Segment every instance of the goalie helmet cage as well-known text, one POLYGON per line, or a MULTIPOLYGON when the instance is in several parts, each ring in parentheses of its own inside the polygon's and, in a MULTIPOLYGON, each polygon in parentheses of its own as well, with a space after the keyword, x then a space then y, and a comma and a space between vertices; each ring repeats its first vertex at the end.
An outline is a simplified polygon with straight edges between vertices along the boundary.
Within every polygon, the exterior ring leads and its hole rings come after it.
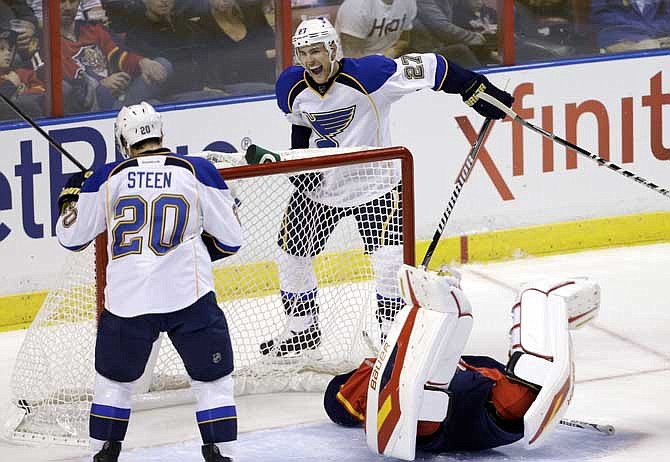
MULTIPOLYGON (((413 164, 411 152, 401 147, 379 149, 361 148, 326 150, 303 150, 299 156, 288 150, 282 162, 224 168, 219 170, 242 203, 238 211, 243 226, 244 241, 239 253, 214 263, 215 288, 218 302, 226 314, 233 346, 235 365, 235 395, 289 391, 322 391, 332 375, 354 369, 364 357, 374 355, 363 336, 363 332, 380 333, 376 317, 376 290, 370 255, 365 253, 355 220, 350 216, 341 220, 330 237, 324 251, 313 260, 318 282, 319 323, 322 331, 322 341, 319 347, 294 357, 263 356, 259 350, 259 343, 288 332, 284 310, 280 299, 277 260, 277 238, 288 199, 295 189, 288 177, 298 174, 355 165, 358 174, 368 174, 366 182, 386 182, 400 170, 402 190, 398 213, 402 216, 403 261, 414 266, 414 207, 413 164)), ((11 380, 11 403, 5 417, 3 436, 14 440, 82 445, 88 442, 88 419, 94 384, 94 349, 97 318, 104 305, 104 284, 106 263, 106 236, 103 232, 94 247, 68 257, 62 283, 49 293, 26 335, 16 360, 11 380)), ((133 394, 133 410, 182 404, 194 400, 183 364, 171 342, 161 336, 154 346, 148 365, 133 394)))

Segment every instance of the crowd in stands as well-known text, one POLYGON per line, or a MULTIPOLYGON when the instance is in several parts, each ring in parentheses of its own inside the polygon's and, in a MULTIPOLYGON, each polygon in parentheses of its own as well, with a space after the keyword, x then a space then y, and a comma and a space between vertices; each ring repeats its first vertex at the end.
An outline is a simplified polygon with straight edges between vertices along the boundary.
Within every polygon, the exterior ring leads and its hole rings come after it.
MULTIPOLYGON (((272 92, 275 78, 275 35, 269 7, 273 0, 60 0, 60 15, 63 109, 66 114, 115 109, 145 100, 156 103, 192 100, 223 96, 272 92)), ((47 66, 42 58, 44 51, 42 0, 0 0, 0 92, 33 117, 44 116, 47 66)), ((0 104, 0 120, 17 119, 6 104, 0 104)))
MULTIPOLYGON (((223 96, 272 92, 277 68, 275 61, 274 0, 61 0, 61 42, 64 112, 68 114, 113 109, 145 100, 155 103, 195 100, 223 96)), ((396 58, 404 53, 434 51, 471 69, 502 63, 498 4, 497 0, 293 0, 295 22, 311 15, 328 14, 340 33, 345 57, 354 57, 377 53, 396 58)), ((515 62, 561 59, 578 56, 670 47, 670 0, 514 0, 515 62)), ((0 92, 34 117, 44 116, 46 104, 43 14, 43 0, 0 0, 0 92)), ((6 104, 0 104, 0 120, 17 119, 6 104)))

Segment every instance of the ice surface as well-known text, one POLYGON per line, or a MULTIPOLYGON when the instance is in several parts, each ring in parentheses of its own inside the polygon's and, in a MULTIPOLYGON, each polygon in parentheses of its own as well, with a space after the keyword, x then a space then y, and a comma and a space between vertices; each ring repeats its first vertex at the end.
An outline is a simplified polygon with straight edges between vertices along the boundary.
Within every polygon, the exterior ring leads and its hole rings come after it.
MULTIPOLYGON (((589 276, 601 283, 603 298, 600 315, 593 324, 573 333, 576 355, 576 389, 567 417, 615 425, 617 433, 611 437, 562 427, 554 433, 546 446, 533 451, 526 451, 520 443, 480 453, 461 453, 435 456, 419 454, 419 460, 450 461, 639 461, 666 461, 670 452, 670 401, 670 312, 666 288, 670 281, 670 243, 602 250, 540 258, 527 258, 500 263, 467 265, 460 268, 463 273, 463 286, 473 305, 476 322, 465 353, 490 355, 505 360, 509 311, 516 289, 524 282, 539 277, 580 275, 589 276)), ((336 461, 340 462, 389 460, 373 455, 366 447, 362 430, 341 428, 330 423, 321 408, 321 395, 307 393, 239 396, 238 409, 240 429, 237 461, 279 462, 336 461)), ((121 462, 142 461, 199 461, 199 440, 192 410, 188 405, 173 408, 133 413, 121 462)), ((45 448, 20 446, 0 441, 0 462, 89 461, 83 449, 58 446, 45 448)), ((0 333, 0 400, 8 400, 10 374, 24 331, 0 333)))

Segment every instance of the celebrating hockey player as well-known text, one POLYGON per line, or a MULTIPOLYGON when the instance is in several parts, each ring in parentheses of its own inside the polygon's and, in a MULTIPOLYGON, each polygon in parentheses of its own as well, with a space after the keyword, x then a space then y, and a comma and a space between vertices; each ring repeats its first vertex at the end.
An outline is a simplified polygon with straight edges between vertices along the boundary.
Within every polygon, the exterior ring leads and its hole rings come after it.
POLYGON ((334 377, 328 385, 324 398, 324 407, 332 421, 343 426, 365 426, 368 446, 377 453, 413 461, 417 449, 435 453, 462 450, 482 450, 512 443, 523 438, 527 447, 535 447, 543 442, 565 413, 573 393, 574 380, 572 344, 569 330, 582 326, 598 314, 601 291, 596 283, 586 278, 539 282, 524 287, 512 308, 513 321, 509 360, 506 366, 487 356, 460 356, 471 331, 473 321, 471 305, 455 279, 404 265, 401 269, 401 289, 407 305, 399 312, 377 358, 365 360, 357 370, 334 377))
POLYGON ((234 200, 226 184, 214 166, 205 159, 174 154, 162 146, 162 119, 151 105, 144 103, 122 108, 116 119, 115 133, 118 146, 126 159, 108 164, 89 175, 78 173, 72 176, 62 191, 58 201, 61 212, 56 229, 59 242, 69 250, 82 250, 100 233, 106 230, 109 262, 106 273, 105 308, 99 319, 95 352, 96 379, 89 427, 95 462, 117 462, 131 413, 131 392, 143 374, 154 345, 161 332, 166 332, 183 360, 197 399, 196 417, 203 442, 202 451, 205 460, 211 462, 231 461, 233 445, 237 437, 236 411, 233 394, 233 353, 226 319, 215 299, 211 260, 237 253, 242 241, 241 225, 236 215, 234 200))
MULTIPOLYGON (((277 103, 292 124, 291 149, 363 146, 383 147, 391 145, 389 116, 392 103, 404 95, 426 88, 461 95, 464 101, 482 115, 494 119, 504 119, 505 113, 477 97, 483 92, 491 95, 507 106, 512 105, 512 96, 496 87, 483 75, 469 71, 437 54, 408 54, 394 60, 380 55, 372 55, 357 59, 342 58, 342 48, 336 31, 326 18, 303 20, 292 38, 296 59, 301 65, 285 69, 276 83, 277 103)), ((395 276, 402 262, 401 184, 399 166, 391 163, 390 169, 379 165, 331 169, 319 174, 304 174, 291 178, 297 187, 289 202, 278 238, 281 299, 288 321, 283 334, 260 345, 262 354, 283 356, 318 347, 321 342, 317 283, 311 260, 323 251, 327 241, 341 219, 353 215, 364 243, 366 253, 370 255, 376 281, 377 305, 376 315, 384 337, 395 314, 402 305, 395 276), (389 172, 383 181, 366 180, 366 169, 377 168, 389 172)))

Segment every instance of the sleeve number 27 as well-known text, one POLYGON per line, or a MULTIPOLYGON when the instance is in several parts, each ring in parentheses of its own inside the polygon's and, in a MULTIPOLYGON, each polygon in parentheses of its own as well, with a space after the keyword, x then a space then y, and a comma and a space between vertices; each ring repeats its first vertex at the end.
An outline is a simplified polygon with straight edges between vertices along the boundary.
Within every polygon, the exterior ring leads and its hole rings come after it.
POLYGON ((128 255, 142 253, 143 236, 136 236, 147 224, 147 218, 149 218, 149 248, 158 256, 166 254, 170 249, 182 242, 188 220, 189 204, 183 196, 162 194, 151 202, 151 213, 147 216, 148 204, 141 196, 123 196, 118 199, 114 207, 114 220, 118 220, 112 231, 112 258, 116 259, 128 255))
POLYGON ((424 67, 422 61, 422 57, 418 55, 404 55, 401 57, 401 61, 404 67, 404 74, 408 80, 417 79, 424 79, 424 67))

